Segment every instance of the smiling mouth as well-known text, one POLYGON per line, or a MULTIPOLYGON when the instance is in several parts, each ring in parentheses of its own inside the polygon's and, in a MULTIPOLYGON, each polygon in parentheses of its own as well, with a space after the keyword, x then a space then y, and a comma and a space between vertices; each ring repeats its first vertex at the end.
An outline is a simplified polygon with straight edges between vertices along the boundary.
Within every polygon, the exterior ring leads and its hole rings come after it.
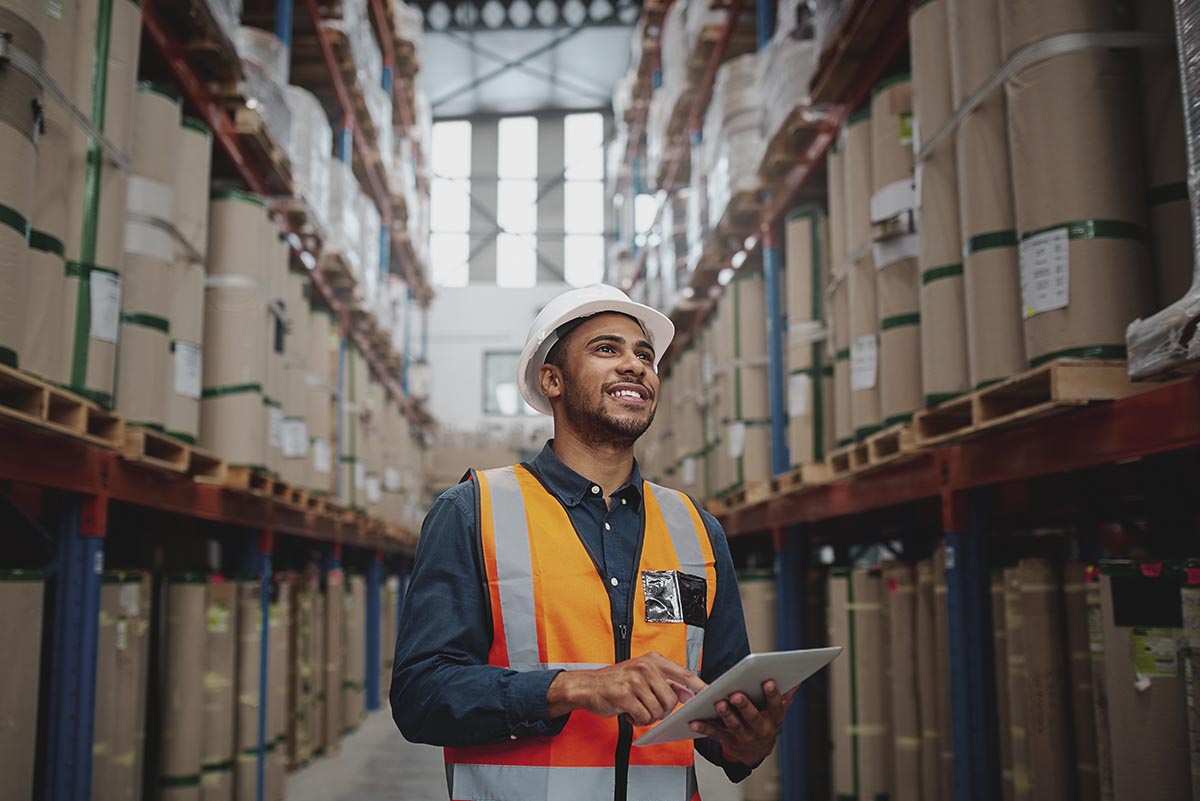
POLYGON ((606 394, 623 402, 640 405, 648 402, 649 398, 649 391, 642 387, 635 387, 631 385, 623 385, 608 390, 606 394))

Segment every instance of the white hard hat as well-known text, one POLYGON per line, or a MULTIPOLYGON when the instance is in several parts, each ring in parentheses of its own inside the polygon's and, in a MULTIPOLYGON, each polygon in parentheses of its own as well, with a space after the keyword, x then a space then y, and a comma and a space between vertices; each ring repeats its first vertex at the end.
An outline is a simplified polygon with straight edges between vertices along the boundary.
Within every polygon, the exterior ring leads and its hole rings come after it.
POLYGON ((655 350, 654 369, 658 369, 659 362, 674 337, 675 327, 669 318, 653 308, 633 301, 619 289, 605 284, 595 284, 568 291, 552 299, 536 317, 529 331, 517 368, 518 385, 524 399, 531 407, 544 414, 552 415, 551 404, 540 388, 539 373, 551 348, 558 342, 557 329, 569 322, 606 312, 615 312, 630 316, 640 323, 655 350))

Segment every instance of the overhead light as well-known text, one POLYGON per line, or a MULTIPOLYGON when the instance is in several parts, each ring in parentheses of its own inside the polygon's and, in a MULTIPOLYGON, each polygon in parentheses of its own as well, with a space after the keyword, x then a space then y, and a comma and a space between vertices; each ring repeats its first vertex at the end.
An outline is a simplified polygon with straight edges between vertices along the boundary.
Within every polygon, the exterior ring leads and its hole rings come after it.
POLYGON ((527 0, 516 0, 509 6, 508 13, 509 19, 515 27, 524 28, 529 25, 533 17, 533 10, 527 0))
POLYGON ((640 15, 640 5, 630 0, 618 0, 617 16, 622 24, 631 25, 637 22, 640 15))
POLYGON ((681 295, 686 299, 692 299, 695 295, 695 291, 692 287, 688 286, 681 289, 681 295))
POLYGON ((498 0, 488 0, 484 4, 481 10, 481 16, 484 26, 491 29, 498 28, 504 24, 507 15, 503 6, 498 0))
POLYGON ((534 14, 539 24, 546 28, 555 25, 558 20, 558 6, 551 0, 540 0, 535 7, 534 14))
POLYGON ((758 240, 756 236, 752 235, 745 239, 744 244, 744 249, 748 252, 754 250, 757 245, 758 240))
POLYGON ((568 0, 562 7, 563 18, 570 27, 577 27, 584 23, 587 18, 588 13, 586 8, 581 0, 568 0))
POLYGON ((475 6, 471 3, 461 2, 456 5, 454 9, 454 19, 456 24, 462 28, 471 28, 475 27, 479 19, 479 13, 475 6))
POLYGON ((452 16, 449 6, 444 2, 439 0, 431 5, 427 12, 427 19, 431 28, 440 31, 445 30, 451 22, 452 16))
POLYGON ((719 286, 725 286, 730 283, 734 275, 734 270, 730 268, 724 268, 718 274, 717 279, 719 286))
POLYGON ((740 269, 745 262, 748 256, 747 251, 741 250, 734 254, 731 260, 732 269, 740 269))
POLYGON ((610 18, 614 12, 613 4, 607 0, 592 0, 589 6, 588 11, 589 16, 593 22, 600 22, 610 18))

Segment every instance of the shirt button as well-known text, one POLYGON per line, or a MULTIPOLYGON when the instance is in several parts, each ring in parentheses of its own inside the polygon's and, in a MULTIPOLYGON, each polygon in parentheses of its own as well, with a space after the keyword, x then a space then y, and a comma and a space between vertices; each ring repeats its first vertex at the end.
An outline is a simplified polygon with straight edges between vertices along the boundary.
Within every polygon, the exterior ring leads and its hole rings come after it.
POLYGON ((604 525, 604 527, 606 531, 610 531, 612 529, 611 528, 610 524, 606 522, 604 525))
POLYGON ((611 585, 615 587, 618 586, 619 582, 617 578, 613 576, 610 580, 611 585))
POLYGON ((601 492, 601 489, 597 486, 593 486, 591 489, 592 494, 597 495, 601 492))
POLYGON ((627 500, 623 498, 622 499, 621 501, 622 505, 626 505, 627 504, 627 500))

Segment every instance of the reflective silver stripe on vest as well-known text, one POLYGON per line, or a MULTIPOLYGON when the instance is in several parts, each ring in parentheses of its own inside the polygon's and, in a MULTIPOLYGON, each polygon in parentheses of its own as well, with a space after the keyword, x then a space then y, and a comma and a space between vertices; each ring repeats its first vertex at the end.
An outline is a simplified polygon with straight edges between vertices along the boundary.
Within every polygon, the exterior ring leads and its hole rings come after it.
MULTIPOLYGON (((705 559, 688 507, 689 503, 681 493, 646 481, 659 505, 672 541, 682 572, 702 579, 706 578, 705 559)), ((704 637, 704 628, 688 625, 686 635, 687 667, 695 673, 699 673, 704 637)))
POLYGON ((533 664, 510 664, 510 669, 520 672, 527 672, 537 670, 593 670, 611 667, 613 663, 535 663, 533 664))
MULTIPOLYGON (((450 796, 453 801, 610 801, 614 797, 616 770, 611 767, 594 768, 458 764, 447 766, 450 796)), ((632 801, 689 801, 697 787, 694 769, 690 767, 668 766, 629 766, 628 798, 632 801)))
POLYGON ((536 665, 540 662, 538 646, 532 565, 527 518, 523 496, 513 466, 485 471, 491 499, 498 586, 509 665, 536 665))

